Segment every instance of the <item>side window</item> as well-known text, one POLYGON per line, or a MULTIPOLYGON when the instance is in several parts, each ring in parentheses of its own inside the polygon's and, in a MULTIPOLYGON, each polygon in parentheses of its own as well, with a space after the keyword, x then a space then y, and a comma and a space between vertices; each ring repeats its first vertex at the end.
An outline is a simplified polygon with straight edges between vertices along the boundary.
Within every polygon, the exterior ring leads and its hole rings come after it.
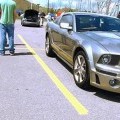
POLYGON ((76 30, 79 32, 85 30, 97 30, 99 27, 99 22, 100 24, 98 17, 91 16, 87 15, 76 15, 76 30))
POLYGON ((70 26, 73 26, 73 19, 72 15, 66 15, 62 16, 60 23, 69 23, 70 26))
POLYGON ((54 22, 54 23, 59 24, 60 18, 61 17, 57 17, 54 22))

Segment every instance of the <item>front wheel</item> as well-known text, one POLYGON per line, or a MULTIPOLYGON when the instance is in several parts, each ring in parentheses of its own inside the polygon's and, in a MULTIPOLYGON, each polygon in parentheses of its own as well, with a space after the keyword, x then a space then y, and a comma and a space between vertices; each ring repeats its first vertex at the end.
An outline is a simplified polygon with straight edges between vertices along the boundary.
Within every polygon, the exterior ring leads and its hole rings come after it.
POLYGON ((52 49, 50 41, 49 36, 46 37, 45 47, 46 55, 51 57, 54 56, 54 53, 52 49))
POLYGON ((89 68, 87 59, 85 53, 83 51, 79 51, 76 55, 74 60, 73 73, 74 79, 76 84, 80 87, 85 89, 89 88, 90 84, 90 80, 89 75, 90 77, 89 72, 89 68))

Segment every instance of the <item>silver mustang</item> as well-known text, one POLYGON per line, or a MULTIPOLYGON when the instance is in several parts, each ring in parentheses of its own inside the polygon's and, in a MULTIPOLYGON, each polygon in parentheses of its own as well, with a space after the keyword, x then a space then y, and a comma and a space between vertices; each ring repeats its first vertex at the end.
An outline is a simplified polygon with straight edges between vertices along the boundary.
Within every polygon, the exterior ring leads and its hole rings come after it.
POLYGON ((46 28, 46 37, 45 48, 47 56, 52 56, 56 54, 58 56, 65 62, 73 69, 73 73, 74 79, 76 84, 82 88, 86 89, 87 88, 91 85, 102 89, 118 93, 120 93, 120 20, 117 18, 99 14, 94 13, 74 12, 67 12, 69 13, 64 13, 53 22, 53 21, 47 23, 46 28))

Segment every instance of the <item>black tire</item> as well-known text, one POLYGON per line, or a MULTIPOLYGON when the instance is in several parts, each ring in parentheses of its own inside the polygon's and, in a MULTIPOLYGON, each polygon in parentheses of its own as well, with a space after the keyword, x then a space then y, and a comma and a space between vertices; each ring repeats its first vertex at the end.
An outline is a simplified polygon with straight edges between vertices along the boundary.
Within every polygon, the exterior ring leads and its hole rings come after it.
POLYGON ((24 26, 23 20, 22 22, 21 20, 21 25, 24 26))
POLYGON ((45 47, 46 55, 50 57, 53 57, 55 54, 52 49, 51 44, 51 43, 48 35, 46 38, 45 47))
POLYGON ((40 27, 40 25, 37 25, 37 27, 40 27))
POLYGON ((76 85, 84 89, 88 89, 90 86, 90 80, 89 67, 87 59, 85 53, 83 51, 79 51, 76 55, 74 59, 73 74, 76 85))

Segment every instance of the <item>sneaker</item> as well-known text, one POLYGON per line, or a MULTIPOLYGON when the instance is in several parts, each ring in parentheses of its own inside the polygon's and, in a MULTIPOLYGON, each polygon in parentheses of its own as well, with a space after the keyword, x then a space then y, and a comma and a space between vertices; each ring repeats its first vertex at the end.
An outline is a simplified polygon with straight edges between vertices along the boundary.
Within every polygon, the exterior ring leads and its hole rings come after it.
POLYGON ((14 52, 12 51, 10 51, 10 55, 13 56, 14 54, 14 52))

